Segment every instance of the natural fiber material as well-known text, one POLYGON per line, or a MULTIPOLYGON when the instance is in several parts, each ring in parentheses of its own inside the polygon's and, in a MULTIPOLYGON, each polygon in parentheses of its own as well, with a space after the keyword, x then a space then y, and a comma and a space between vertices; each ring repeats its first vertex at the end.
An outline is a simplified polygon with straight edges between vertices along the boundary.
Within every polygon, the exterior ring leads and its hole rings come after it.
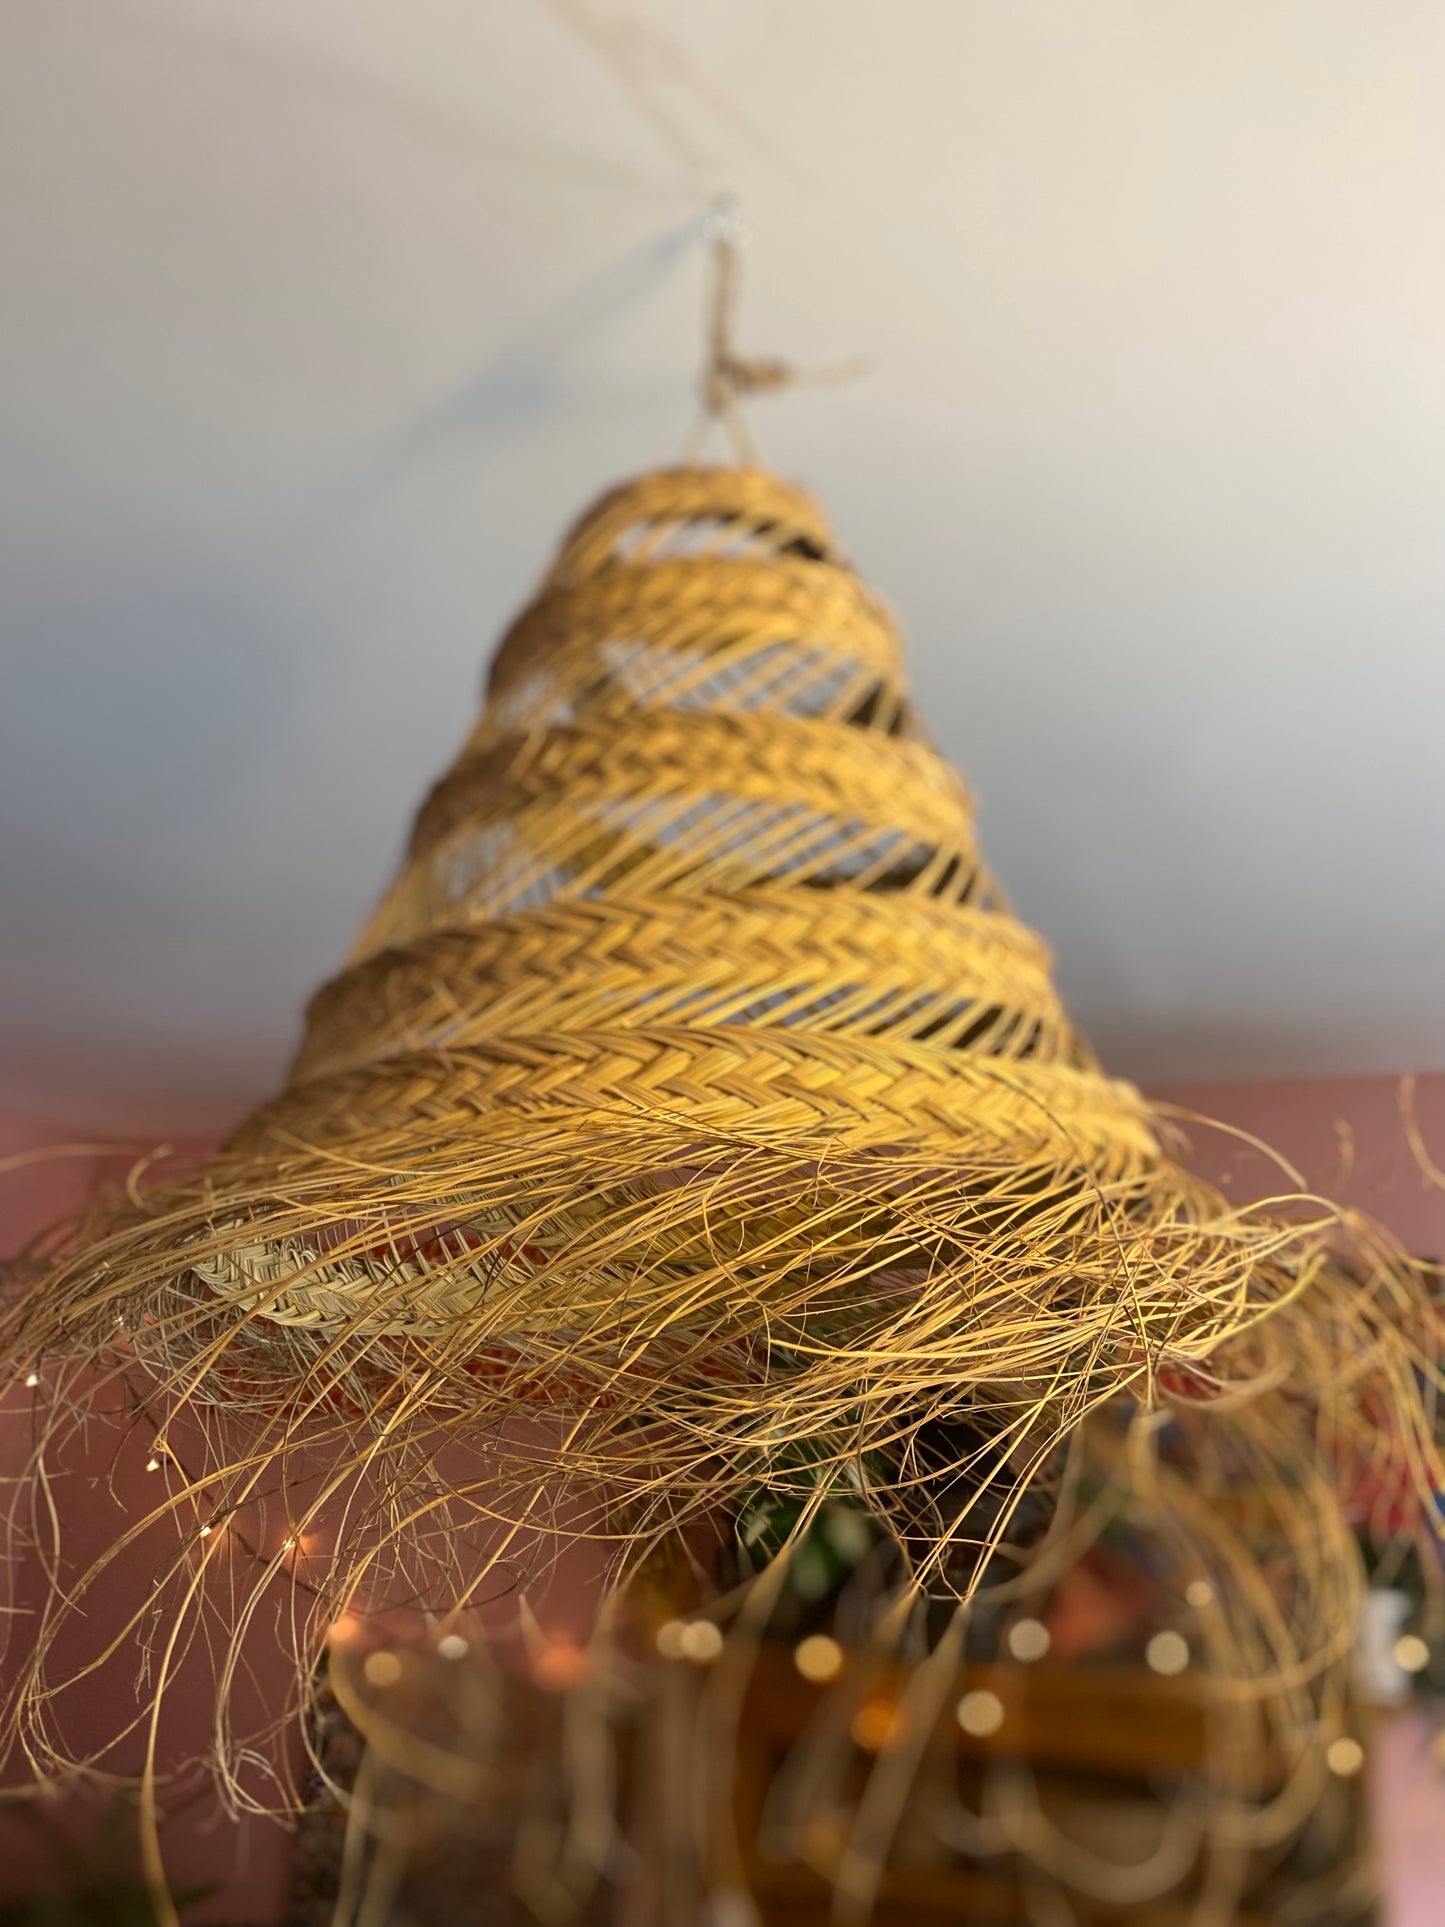
MULTIPOLYGON (((670 1529, 758 1487, 795 1495, 805 1517, 838 1488, 902 1533, 921 1586, 968 1596, 1031 1482, 1060 1491, 1060 1452, 1080 1441, 1188 1562, 1249 1564, 1248 1534, 1203 1513, 1243 1464, 1270 1467, 1268 1510, 1302 1557, 1299 1600, 1272 1618, 1256 1592, 1231 1633, 1241 1675, 1301 1678, 1342 1652, 1354 1568, 1322 1468, 1384 1463, 1421 1488, 1440 1476, 1420 1383, 1434 1384, 1434 1331, 1420 1278, 1382 1236, 1312 1199, 1241 1211, 1183 1172, 1137 1091, 1102 1074, 1059 1006, 1041 944, 1012 918, 978 854, 969 795, 925 738, 888 612, 844 565, 812 500, 755 469, 654 473, 609 494, 574 529, 536 600, 502 641, 479 724, 420 812, 405 865, 339 977, 317 995, 290 1083, 192 1180, 149 1187, 50 1247, 48 1276, 8 1323, 9 1355, 42 1373, 58 1413, 98 1371, 116 1374, 174 1444, 199 1427, 187 1499, 229 1516, 299 1451, 330 1471, 291 1530, 306 1528, 352 1474, 370 1495, 319 1576, 302 1648, 386 1559, 434 1542, 452 1605, 481 1583, 444 1552, 459 1513, 550 1517, 565 1489, 625 1565, 670 1529), (1196 1445, 1189 1474, 1162 1466, 1150 1441, 1155 1409, 1175 1409, 1196 1445), (438 1440, 492 1442, 485 1468, 438 1484, 438 1440)), ((45 1758, 46 1626, 19 1711, 36 1757, 45 1758)), ((259 1587, 279 1570, 261 1546, 259 1587)))

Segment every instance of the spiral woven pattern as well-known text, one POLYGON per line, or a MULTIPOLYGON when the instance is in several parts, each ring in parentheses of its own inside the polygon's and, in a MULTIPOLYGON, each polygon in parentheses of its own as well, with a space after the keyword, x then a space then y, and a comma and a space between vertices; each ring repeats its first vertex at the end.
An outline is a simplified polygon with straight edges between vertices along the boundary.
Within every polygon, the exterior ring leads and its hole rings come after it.
MULTIPOLYGON (((817 507, 760 471, 712 470, 656 474, 611 493, 583 520, 498 652, 480 722, 419 813, 405 867, 357 944, 351 969, 318 994, 288 1092, 239 1135, 231 1151, 275 1160, 277 1138, 389 1159, 465 1162, 467 1184, 442 1221, 319 1257, 294 1237, 233 1245, 195 1263, 200 1278, 286 1324, 451 1335, 492 1308, 477 1348, 556 1352, 568 1386, 607 1384, 629 1350, 634 1378, 653 1379, 638 1341, 716 1377, 706 1351, 725 1353, 734 1382, 754 1375, 760 1315, 786 1340, 818 1333, 813 1307, 846 1293, 873 1306, 903 1373, 900 1277, 938 1293, 938 1230, 904 1229, 921 1160, 934 1193, 947 1173, 1068 1170, 1128 1194, 1160 1160, 1137 1094, 1100 1076, 1060 1010, 1040 943, 1009 917, 978 853, 967 791, 922 738, 889 614, 841 562, 817 507), (866 1275, 878 1206, 897 1214, 888 1286, 866 1275), (737 1227, 764 1211, 771 1235, 755 1260, 737 1227), (708 1228, 678 1217, 695 1193, 708 1189, 708 1228), (676 1304, 712 1273, 711 1302, 676 1304)), ((926 1378, 936 1374, 936 1306, 919 1321, 926 1378)))

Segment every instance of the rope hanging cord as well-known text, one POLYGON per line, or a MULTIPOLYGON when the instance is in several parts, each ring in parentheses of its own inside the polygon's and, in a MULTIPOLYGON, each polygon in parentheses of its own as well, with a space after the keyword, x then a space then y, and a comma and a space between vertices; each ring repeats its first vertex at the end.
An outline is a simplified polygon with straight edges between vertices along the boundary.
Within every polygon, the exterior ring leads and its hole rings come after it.
POLYGON ((805 373, 778 356, 744 356, 735 345, 742 247, 747 235, 734 208, 724 202, 711 217, 712 284, 706 322, 706 357, 700 387, 705 416, 721 422, 741 462, 756 467, 759 456, 740 405, 747 400, 802 384, 813 385, 848 380, 865 371, 867 363, 861 356, 832 367, 805 373))

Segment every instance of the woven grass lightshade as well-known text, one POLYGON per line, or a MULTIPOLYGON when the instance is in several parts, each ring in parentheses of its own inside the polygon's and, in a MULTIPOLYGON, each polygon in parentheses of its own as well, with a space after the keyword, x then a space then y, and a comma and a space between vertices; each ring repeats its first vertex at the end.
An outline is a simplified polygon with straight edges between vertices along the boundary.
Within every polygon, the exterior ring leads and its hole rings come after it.
MULTIPOLYGON (((666 1535, 759 1489, 788 1497, 801 1520, 838 1489, 903 1539, 918 1588, 966 1600, 1031 1487, 1047 1484, 1080 1439, 1188 1558, 1247 1564, 1248 1536, 1206 1509, 1243 1464, 1271 1467, 1277 1530, 1314 1605, 1233 1624, 1239 1676, 1299 1682, 1342 1658, 1354 1570, 1331 1481, 1361 1462, 1422 1492, 1441 1484, 1433 1431, 1434 1325, 1422 1279, 1379 1232, 1306 1197, 1240 1210, 1184 1172, 1138 1091, 1103 1074, 1059 1005, 1043 945, 1014 919, 979 854, 968 792, 926 740, 888 611, 845 564, 815 503, 757 468, 658 471, 610 492, 585 515, 497 653, 480 721, 420 812, 404 865, 339 976, 317 994, 290 1081, 195 1175, 145 1185, 45 1244, 42 1279, 8 1314, 5 1355, 40 1380, 37 1464, 101 1378, 117 1382, 187 1469, 181 1535, 203 1570, 222 1556, 192 1537, 196 1503, 222 1519, 281 1493, 290 1542, 344 1495, 352 1509, 296 1620, 302 1665, 374 1573, 423 1547, 446 1610, 484 1582, 455 1552, 459 1519, 558 1519, 607 1546, 617 1582, 666 1535), (1162 1466, 1149 1441, 1170 1412, 1190 1431, 1190 1471, 1162 1466), (474 1474, 442 1476, 448 1441, 485 1449, 474 1474)), ((10 1715, 39 1765, 58 1760, 47 1712, 57 1630, 103 1569, 58 1587, 10 1715)), ((282 1553, 257 1541, 255 1590, 284 1578, 282 1553)), ((187 1570, 173 1613, 197 1613, 202 1590, 187 1570)))

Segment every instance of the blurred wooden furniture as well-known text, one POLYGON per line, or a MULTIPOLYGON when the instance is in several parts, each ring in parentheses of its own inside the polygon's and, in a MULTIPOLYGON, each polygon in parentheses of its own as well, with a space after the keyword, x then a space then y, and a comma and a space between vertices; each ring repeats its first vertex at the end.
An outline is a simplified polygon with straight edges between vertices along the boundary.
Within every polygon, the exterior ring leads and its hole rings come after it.
MULTIPOLYGON (((377 1927, 683 1927, 939 1927, 1065 1927, 1363 1927, 1373 1921, 1361 1778, 1330 1778, 1315 1814, 1283 1847, 1253 1856, 1243 1869, 1244 1905, 1208 1915, 1199 1911, 1207 1857, 1181 1813, 1206 1761, 1207 1722, 1190 1678, 1163 1679, 1140 1668, 1035 1664, 976 1669, 950 1679, 919 1744, 908 1750, 898 1672, 852 1665, 823 1687, 801 1677, 790 1645, 763 1646, 743 1700, 734 1761, 734 1826, 693 1852, 697 1751, 708 1744, 704 1704, 709 1671, 684 1664, 663 1668, 654 1690, 614 1727, 619 1847, 603 1877, 566 1857, 577 1811, 559 1803, 562 1700, 520 1686, 499 1768, 484 1797, 430 1817, 386 1893, 344 1918, 377 1927), (1018 1851, 1032 1823, 1083 1848, 1085 1879, 1053 1881, 1036 1867, 1050 1856, 1018 1851), (892 1764, 902 1776, 895 1815, 871 1833, 881 1874, 858 1851, 870 1833, 870 1800, 892 1764), (993 1695, 994 1731, 968 1734, 953 1717, 961 1694, 993 1695), (526 1860, 563 1870, 518 1878, 526 1860), (847 1893, 866 1895, 868 1912, 847 1908, 847 1893), (1155 1878, 1139 1875, 1155 1855, 1155 1878)), ((300 1829, 290 1927, 331 1927, 343 1856, 343 1806, 320 1787, 300 1829)), ((356 1734, 333 1703, 315 1737, 328 1772, 342 1787, 352 1783, 362 1754, 356 1734)), ((1270 1762, 1241 1758, 1242 1780, 1269 1791, 1270 1762)))
MULTIPOLYGON (((1096 1861, 1126 1868, 1146 1859, 1162 1838, 1167 1805, 1206 1764, 1206 1722, 1200 1695, 1188 1678, 1165 1680, 1140 1667, 1034 1665, 971 1670, 956 1683, 949 1711, 963 1692, 992 1694, 1004 1713, 996 1732, 972 1736, 942 1718, 923 1750, 869 1918, 879 1927, 919 1927, 964 1921, 975 1927, 1058 1921, 1085 1927, 1195 1927, 1203 1856, 1183 1852, 1178 1882, 1131 1898, 1109 1900, 1071 1886, 1053 1891, 996 1837, 983 1852, 964 1850, 949 1816, 967 1814, 967 1833, 989 1835, 988 1811, 1017 1802, 1020 1832, 1034 1811, 1096 1861)), ((785 1650, 764 1654, 748 1704, 739 1752, 739 1818, 749 1886, 765 1927, 838 1927, 833 1885, 847 1874, 848 1832, 865 1779, 885 1762, 887 1746, 860 1747, 854 1734, 886 1735, 897 1682, 882 1675, 858 1686, 853 1699, 874 1717, 854 1722, 832 1776, 840 1807, 831 1840, 825 1811, 795 1830, 769 1819, 780 1787, 819 1712, 820 1692, 800 1677, 785 1650)), ((1227 1915, 1231 1927, 1362 1927, 1374 1920, 1361 1779, 1331 1777, 1318 1810, 1286 1849, 1254 1857, 1245 1882, 1246 1904, 1227 1915)), ((1270 1786, 1272 1766, 1258 1760, 1259 1785, 1270 1786)))

